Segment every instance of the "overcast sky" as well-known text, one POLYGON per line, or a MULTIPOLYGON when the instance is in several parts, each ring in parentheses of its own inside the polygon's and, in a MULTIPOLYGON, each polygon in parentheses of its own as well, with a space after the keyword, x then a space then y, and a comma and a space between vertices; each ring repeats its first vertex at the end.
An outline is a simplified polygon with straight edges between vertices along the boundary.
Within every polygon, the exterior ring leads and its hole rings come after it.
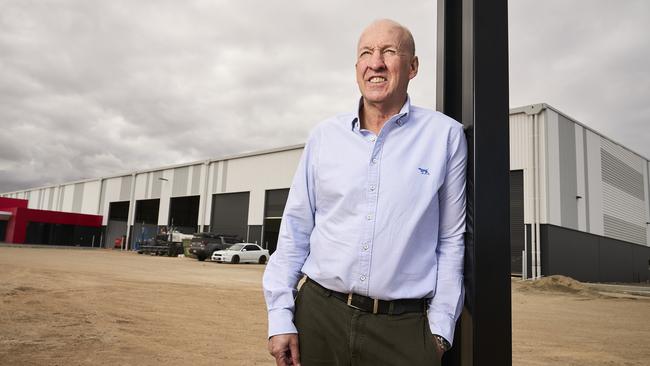
MULTIPOLYGON (((4 192, 250 151, 303 143, 311 127, 330 115, 354 108, 359 96, 354 77, 355 45, 360 31, 373 19, 390 17, 408 26, 414 34, 421 70, 409 89, 414 104, 435 107, 435 1, 282 1, 244 0, 232 1, 0 0, 0 192, 4 192)), ((518 0, 510 2, 510 106, 545 102, 641 154, 650 158, 650 1, 518 0)))

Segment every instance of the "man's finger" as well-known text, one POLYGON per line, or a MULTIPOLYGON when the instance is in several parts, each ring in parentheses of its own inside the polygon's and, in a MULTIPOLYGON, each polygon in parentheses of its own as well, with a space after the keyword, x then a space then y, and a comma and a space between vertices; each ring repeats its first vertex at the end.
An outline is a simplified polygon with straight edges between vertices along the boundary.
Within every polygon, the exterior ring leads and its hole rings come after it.
POLYGON ((290 366, 290 364, 291 363, 287 362, 287 358, 285 354, 285 352, 279 352, 277 353, 272 353, 272 354, 274 357, 276 362, 276 366, 290 366))
POLYGON ((276 365, 279 366, 289 366, 291 365, 290 361, 286 356, 285 352, 281 352, 276 358, 276 365))
POLYGON ((278 335, 270 338, 268 342, 268 350, 270 354, 274 357, 277 366, 288 366, 292 365, 290 355, 288 355, 290 350, 289 345, 290 340, 288 336, 282 335, 278 335))
POLYGON ((301 366, 300 361, 299 348, 298 337, 296 336, 291 339, 289 346, 291 355, 291 359, 293 363, 293 365, 297 366, 301 366))

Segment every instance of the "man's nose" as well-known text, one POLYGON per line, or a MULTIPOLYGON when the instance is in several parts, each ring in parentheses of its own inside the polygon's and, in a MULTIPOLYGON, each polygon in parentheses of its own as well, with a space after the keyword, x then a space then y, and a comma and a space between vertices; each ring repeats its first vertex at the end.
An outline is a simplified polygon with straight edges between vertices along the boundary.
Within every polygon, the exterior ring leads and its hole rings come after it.
POLYGON ((375 50, 372 54, 370 59, 369 62, 369 67, 373 69, 381 69, 385 67, 384 58, 382 52, 379 50, 375 50))

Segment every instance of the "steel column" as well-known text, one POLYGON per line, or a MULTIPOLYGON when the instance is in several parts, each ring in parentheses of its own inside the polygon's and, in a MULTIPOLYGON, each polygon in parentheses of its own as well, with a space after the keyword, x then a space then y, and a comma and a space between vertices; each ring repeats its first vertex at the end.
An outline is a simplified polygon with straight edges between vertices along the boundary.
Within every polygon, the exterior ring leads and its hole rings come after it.
POLYGON ((466 298, 463 314, 458 324, 453 348, 443 359, 443 365, 512 365, 509 212, 509 146, 508 75, 507 0, 482 1, 478 0, 438 0, 437 39, 437 109, 463 123, 468 138, 467 217, 465 275, 466 298))

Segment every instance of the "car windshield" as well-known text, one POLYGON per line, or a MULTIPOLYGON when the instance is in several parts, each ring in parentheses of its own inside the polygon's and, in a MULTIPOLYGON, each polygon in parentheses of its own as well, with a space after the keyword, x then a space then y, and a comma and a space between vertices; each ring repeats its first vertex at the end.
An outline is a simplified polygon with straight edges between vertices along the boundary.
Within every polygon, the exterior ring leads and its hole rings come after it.
POLYGON ((243 248, 244 244, 235 244, 231 246, 226 249, 234 251, 239 251, 243 248))

